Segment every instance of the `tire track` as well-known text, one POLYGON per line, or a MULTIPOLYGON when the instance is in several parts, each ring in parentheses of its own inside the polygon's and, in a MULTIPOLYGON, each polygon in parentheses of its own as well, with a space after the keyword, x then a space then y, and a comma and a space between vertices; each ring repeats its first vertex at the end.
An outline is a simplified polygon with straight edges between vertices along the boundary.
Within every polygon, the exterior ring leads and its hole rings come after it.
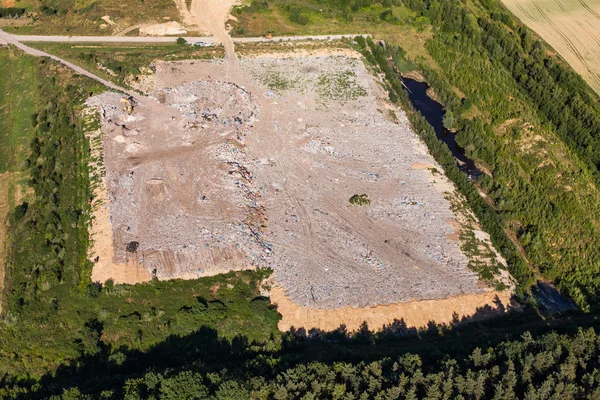
MULTIPOLYGON (((589 85, 598 91, 598 84, 599 80, 597 75, 588 61, 580 52, 578 47, 568 37, 578 37, 577 32, 574 33, 567 25, 563 25, 564 30, 568 30, 569 34, 567 34, 555 24, 552 21, 534 1, 533 2, 540 13, 543 13, 543 16, 550 25, 563 39, 567 45, 573 52, 581 64, 588 74, 587 80, 589 85)), ((572 13, 560 3, 560 0, 555 0, 555 1, 564 14, 570 17, 586 34, 590 36, 593 41, 600 47, 600 40, 594 33, 589 31, 582 23, 572 16, 572 13)), ((585 71, 579 75, 585 76, 585 71)))
POLYGON ((576 47, 572 42, 553 22, 546 14, 540 6, 536 1, 532 1, 532 3, 542 17, 553 29, 563 40, 567 46, 583 65, 585 65, 589 72, 591 72, 587 66, 582 55, 576 47))
POLYGON ((537 22, 537 19, 536 19, 524 8, 520 4, 516 4, 517 8, 532 21, 535 22, 537 22))
MULTIPOLYGON (((593 32, 591 32, 583 25, 581 21, 577 20, 577 18, 572 18, 573 21, 584 31, 591 37, 593 41, 595 41, 600 47, 600 41, 593 32)), ((566 8, 564 6, 561 1, 562 0, 555 0, 555 2, 565 15, 572 17, 572 13, 566 8)), ((573 32, 566 26, 564 27, 568 30, 569 30, 573 36, 573 32)), ((582 1, 583 0, 579 0, 581 4, 582 1)), ((588 9, 588 11, 592 11, 590 10, 588 9)))
POLYGON ((592 15, 597 19, 600 20, 600 15, 593 10, 584 0, 578 0, 581 5, 592 15))
POLYGON ((535 1, 526 2, 524 7, 521 2, 504 0, 510 10, 525 21, 529 21, 528 25, 540 35, 548 39, 548 43, 556 49, 559 55, 573 67, 595 91, 600 93, 600 75, 595 67, 595 63, 600 57, 594 57, 594 54, 600 54, 600 37, 596 31, 597 24, 589 21, 600 20, 600 14, 587 4, 585 0, 578 0, 583 9, 592 17, 586 17, 586 12, 582 15, 574 13, 563 0, 554 0, 557 7, 556 14, 548 15, 542 8, 543 4, 535 1), (528 4, 532 4, 535 9, 529 9, 528 4), (554 18, 563 15, 567 18, 554 18), (535 18, 532 13, 536 14, 535 18))

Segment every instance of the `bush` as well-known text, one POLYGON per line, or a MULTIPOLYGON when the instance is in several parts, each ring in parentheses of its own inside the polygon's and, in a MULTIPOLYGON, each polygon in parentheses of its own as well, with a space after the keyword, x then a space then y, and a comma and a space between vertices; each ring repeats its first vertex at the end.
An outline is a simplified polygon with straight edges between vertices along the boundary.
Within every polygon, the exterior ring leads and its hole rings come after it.
POLYGON ((354 194, 349 200, 350 203, 354 205, 361 205, 359 206, 371 204, 371 202, 367 195, 365 194, 354 194))
POLYGON ((300 25, 307 25, 309 21, 309 19, 303 12, 302 8, 298 6, 291 6, 289 10, 290 12, 290 21, 291 21, 300 25))
POLYGON ((387 9, 380 14, 380 19, 386 21, 392 18, 393 17, 393 13, 391 9, 387 9))

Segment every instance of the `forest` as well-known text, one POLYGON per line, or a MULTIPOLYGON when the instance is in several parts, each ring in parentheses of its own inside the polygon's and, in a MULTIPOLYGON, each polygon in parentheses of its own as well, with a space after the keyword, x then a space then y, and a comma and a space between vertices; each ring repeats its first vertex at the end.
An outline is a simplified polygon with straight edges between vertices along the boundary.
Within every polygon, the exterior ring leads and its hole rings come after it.
POLYGON ((547 52, 546 46, 495 2, 483 2, 479 5, 464 4, 459 2, 410 0, 405 4, 428 18, 434 27, 434 36, 425 46, 444 73, 437 73, 429 68, 423 68, 424 76, 441 96, 448 110, 459 117, 457 138, 470 156, 490 171, 478 184, 489 196, 505 230, 516 238, 523 249, 521 256, 534 272, 555 283, 584 309, 591 309, 597 300, 599 254, 596 247, 598 207, 596 189, 598 179, 597 142, 600 129, 600 108, 597 97, 582 79, 563 62, 547 52), (464 98, 476 107, 481 115, 474 117, 463 109, 464 98), (552 147, 561 148, 554 160, 551 153, 552 147), (458 89, 465 97, 459 98, 452 88, 458 89), (514 149, 515 142, 523 144, 514 149))
POLYGON ((188 335, 173 336, 143 352, 122 350, 116 356, 105 346, 81 359, 76 365, 62 367, 38 380, 4 378, 0 393, 1 398, 20 399, 44 398, 63 399, 288 399, 292 398, 369 399, 423 398, 432 399, 595 399, 600 395, 598 382, 600 339, 597 320, 576 318, 556 321, 551 332, 548 325, 528 315, 459 328, 413 332, 398 323, 379 333, 373 333, 366 327, 351 335, 342 329, 332 332, 293 330, 269 345, 248 341, 246 337, 237 336, 231 340, 221 338, 215 329, 203 327, 188 335), (528 318, 527 330, 514 329, 528 318), (505 327, 511 324, 510 335, 505 327))

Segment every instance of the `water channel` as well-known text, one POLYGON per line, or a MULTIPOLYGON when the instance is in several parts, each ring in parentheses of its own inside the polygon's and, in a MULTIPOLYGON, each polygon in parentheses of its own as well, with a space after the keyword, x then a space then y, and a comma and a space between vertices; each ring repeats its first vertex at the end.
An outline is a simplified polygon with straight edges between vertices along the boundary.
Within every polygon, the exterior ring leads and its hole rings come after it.
POLYGON ((442 122, 445 114, 445 110, 443 106, 427 95, 428 84, 407 78, 402 78, 406 88, 408 89, 408 94, 411 102, 414 108, 421 113, 433 128, 436 134, 437 138, 445 143, 455 158, 460 169, 464 172, 473 180, 483 173, 477 169, 474 162, 465 155, 464 149, 457 144, 455 134, 444 127, 442 122))
MULTIPOLYGON (((466 157, 464 150, 456 142, 455 134, 447 129, 443 125, 443 118, 445 114, 444 107, 427 95, 428 84, 426 83, 403 77, 402 80, 408 90, 408 94, 413 107, 423 115, 430 125, 434 128, 437 138, 446 144, 457 161, 458 167, 469 176, 470 179, 474 180, 483 173, 475 166, 474 161, 466 157)), ((538 303, 540 304, 551 312, 559 312, 578 308, 573 301, 562 295, 554 285, 539 280, 534 286, 532 292, 538 303)))

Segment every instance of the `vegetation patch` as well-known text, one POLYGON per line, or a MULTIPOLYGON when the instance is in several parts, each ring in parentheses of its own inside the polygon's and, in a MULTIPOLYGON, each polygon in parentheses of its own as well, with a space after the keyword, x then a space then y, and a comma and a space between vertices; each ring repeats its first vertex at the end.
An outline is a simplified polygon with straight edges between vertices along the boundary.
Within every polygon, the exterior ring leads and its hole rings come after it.
POLYGON ((28 14, 28 25, 5 27, 8 32, 19 34, 61 35, 66 33, 72 35, 111 35, 124 30, 134 25, 145 23, 162 23, 166 18, 173 21, 179 21, 179 14, 175 2, 171 0, 136 0, 126 3, 115 0, 92 1, 58 0, 19 0, 17 4, 20 8, 24 8, 28 14), (112 24, 108 23, 101 18, 108 15, 112 24))
POLYGON ((393 27, 408 24, 412 26, 416 23, 414 14, 398 0, 389 0, 377 2, 368 0, 351 2, 331 0, 300 0, 296 1, 282 0, 267 0, 263 1, 252 1, 246 6, 236 7, 233 12, 238 20, 233 33, 242 36, 260 36, 269 33, 276 35, 288 35, 325 34, 389 31, 393 27))
POLYGON ((352 71, 345 71, 341 72, 335 72, 319 76, 317 82, 317 92, 321 97, 326 98, 345 101, 354 100, 367 94, 365 89, 356 82, 356 74, 352 71))
POLYGON ((262 84, 267 86, 271 90, 279 92, 283 91, 290 90, 296 87, 298 81, 285 76, 282 72, 276 71, 270 71, 260 76, 260 80, 262 84))
POLYGON ((0 7, 0 18, 18 18, 22 16, 26 12, 25 8, 9 7, 0 7))
POLYGON ((350 204, 362 206, 363 205, 368 205, 372 202, 371 201, 366 194, 354 194, 349 200, 350 204))

